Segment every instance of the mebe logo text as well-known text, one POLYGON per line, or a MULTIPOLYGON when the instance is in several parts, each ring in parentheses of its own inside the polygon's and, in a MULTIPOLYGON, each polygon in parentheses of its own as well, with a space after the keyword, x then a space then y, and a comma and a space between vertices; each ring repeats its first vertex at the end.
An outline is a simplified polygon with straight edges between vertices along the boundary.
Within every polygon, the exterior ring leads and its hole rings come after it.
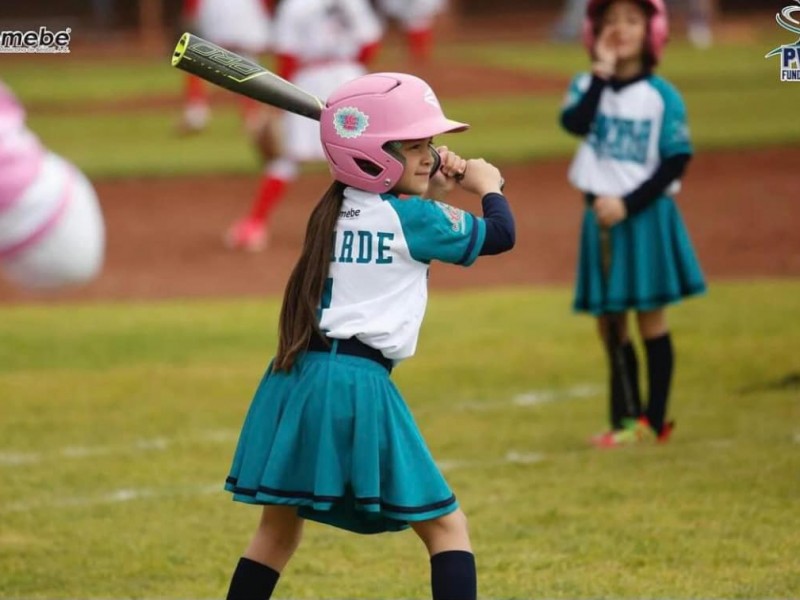
POLYGON ((71 30, 70 28, 57 32, 52 32, 47 27, 43 26, 36 31, 31 30, 26 32, 18 31, 4 31, 0 32, 0 46, 7 47, 20 47, 24 46, 31 47, 60 47, 69 46, 71 30))

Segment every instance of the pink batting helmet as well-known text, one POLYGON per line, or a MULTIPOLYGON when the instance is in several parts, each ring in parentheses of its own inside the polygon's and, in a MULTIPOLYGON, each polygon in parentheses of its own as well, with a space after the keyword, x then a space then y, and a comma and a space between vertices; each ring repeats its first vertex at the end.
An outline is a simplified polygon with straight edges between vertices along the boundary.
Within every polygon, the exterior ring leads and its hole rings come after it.
MULTIPOLYGON (((669 36, 669 26, 667 12, 664 0, 637 0, 651 11, 648 31, 647 50, 652 58, 654 64, 658 64, 669 36)), ((590 0, 586 10, 586 15, 583 26, 583 43, 592 56, 597 38, 596 34, 598 22, 603 10, 614 0, 590 0)))
POLYGON ((423 139, 444 133, 462 131, 469 127, 465 124, 447 119, 431 87, 423 80, 411 75, 398 73, 372 73, 345 83, 332 93, 321 113, 320 124, 321 140, 332 176, 340 182, 369 192, 380 193, 392 189, 403 173, 404 165, 402 158, 386 147, 387 142, 423 139))

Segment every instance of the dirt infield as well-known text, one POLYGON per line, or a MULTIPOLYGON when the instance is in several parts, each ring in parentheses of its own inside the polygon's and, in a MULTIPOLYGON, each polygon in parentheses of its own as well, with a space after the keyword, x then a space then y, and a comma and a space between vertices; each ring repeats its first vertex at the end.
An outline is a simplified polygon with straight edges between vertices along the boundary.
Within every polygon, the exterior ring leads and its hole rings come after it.
MULTIPOLYGON (((301 245, 307 215, 329 179, 322 173, 305 174, 291 189, 276 213, 269 248, 260 255, 226 251, 221 242, 223 228, 247 209, 256 185, 256 176, 186 178, 97 182, 109 234, 105 270, 96 281, 80 289, 46 295, 27 293, 0 281, 0 302, 132 299, 253 296, 280 294, 301 245)), ((800 273, 800 213, 797 209, 796 165, 800 162, 800 148, 700 154, 690 167, 679 202, 708 278, 799 277, 800 273)), ((504 173, 517 220, 518 244, 514 251, 502 257, 482 259, 470 269, 435 264, 431 274, 431 288, 435 290, 500 285, 569 284, 573 277, 581 202, 565 180, 567 161, 559 160, 506 167, 504 173)), ((481 212, 477 200, 458 194, 451 201, 475 212, 481 212)))

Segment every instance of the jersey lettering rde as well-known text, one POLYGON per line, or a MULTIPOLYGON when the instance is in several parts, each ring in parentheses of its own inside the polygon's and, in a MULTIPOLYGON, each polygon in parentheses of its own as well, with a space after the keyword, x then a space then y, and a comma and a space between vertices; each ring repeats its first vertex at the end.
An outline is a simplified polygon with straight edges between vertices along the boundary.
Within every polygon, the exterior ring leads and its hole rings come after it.
POLYGON ((333 242, 333 251, 331 257, 331 262, 366 264, 372 263, 377 264, 389 264, 393 262, 389 242, 395 238, 393 233, 380 231, 374 232, 362 230, 345 230, 340 233, 337 229, 334 233, 333 242))
MULTIPOLYGON (((652 75, 615 91, 608 85, 602 92, 597 112, 590 131, 580 146, 569 171, 570 182, 581 191, 598 195, 623 196, 634 190, 651 177, 662 161, 671 156, 692 153, 684 103, 677 90, 664 79, 652 75)), ((588 89, 591 78, 587 73, 574 78, 566 97, 565 110, 577 103, 588 89)), ((679 181, 668 189, 666 194, 675 194, 679 189, 679 181)))
POLYGON ((427 281, 430 262, 435 260, 468 266, 476 260, 485 239, 485 223, 483 219, 446 204, 418 198, 400 199, 394 196, 373 194, 347 187, 331 247, 329 275, 320 306, 320 327, 330 337, 342 339, 354 336, 396 362, 414 354, 427 302, 427 281))

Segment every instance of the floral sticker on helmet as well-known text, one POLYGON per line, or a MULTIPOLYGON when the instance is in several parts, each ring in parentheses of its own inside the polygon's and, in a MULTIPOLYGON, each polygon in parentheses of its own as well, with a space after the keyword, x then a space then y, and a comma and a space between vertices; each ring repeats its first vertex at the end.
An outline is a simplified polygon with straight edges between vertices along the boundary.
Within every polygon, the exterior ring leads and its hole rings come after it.
POLYGON ((368 127, 369 123, 369 116, 358 109, 354 107, 340 107, 334 114, 333 119, 336 132, 340 137, 347 139, 352 139, 360 137, 368 127))

